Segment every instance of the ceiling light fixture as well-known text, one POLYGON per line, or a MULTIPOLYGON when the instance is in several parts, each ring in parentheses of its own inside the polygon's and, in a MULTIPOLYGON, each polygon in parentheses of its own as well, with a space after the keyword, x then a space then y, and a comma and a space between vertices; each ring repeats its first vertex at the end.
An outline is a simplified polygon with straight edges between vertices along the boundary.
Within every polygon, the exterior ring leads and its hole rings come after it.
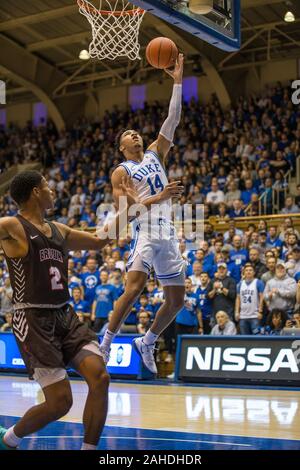
POLYGON ((79 55, 79 59, 84 60, 88 60, 90 59, 90 55, 88 51, 86 50, 81 50, 80 54, 79 55))
POLYGON ((284 17, 284 21, 289 22, 293 22, 295 21, 295 17, 293 13, 291 11, 287 11, 284 17))

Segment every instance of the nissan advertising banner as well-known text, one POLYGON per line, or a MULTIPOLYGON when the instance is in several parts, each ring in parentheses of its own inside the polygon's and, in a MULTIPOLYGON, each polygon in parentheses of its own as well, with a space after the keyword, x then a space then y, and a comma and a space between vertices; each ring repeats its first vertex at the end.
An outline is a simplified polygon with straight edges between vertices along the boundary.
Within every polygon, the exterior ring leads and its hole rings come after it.
POLYGON ((176 365, 176 379, 188 382, 204 382, 246 384, 260 384, 300 386, 300 337, 292 337, 278 336, 274 337, 242 336, 224 337, 185 335, 178 337, 176 365))

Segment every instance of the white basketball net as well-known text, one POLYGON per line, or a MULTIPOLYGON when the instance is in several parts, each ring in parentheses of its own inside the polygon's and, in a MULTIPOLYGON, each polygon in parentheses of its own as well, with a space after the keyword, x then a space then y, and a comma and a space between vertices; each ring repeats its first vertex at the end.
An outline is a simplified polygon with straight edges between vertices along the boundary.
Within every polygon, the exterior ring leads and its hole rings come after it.
POLYGON ((139 30, 145 11, 140 8, 134 6, 126 0, 94 0, 94 5, 86 0, 77 0, 80 13, 87 18, 92 28, 93 39, 89 47, 89 53, 92 58, 96 58, 101 60, 106 59, 114 60, 119 57, 127 56, 131 60, 140 59, 139 50, 140 52, 140 45, 138 41, 139 30))

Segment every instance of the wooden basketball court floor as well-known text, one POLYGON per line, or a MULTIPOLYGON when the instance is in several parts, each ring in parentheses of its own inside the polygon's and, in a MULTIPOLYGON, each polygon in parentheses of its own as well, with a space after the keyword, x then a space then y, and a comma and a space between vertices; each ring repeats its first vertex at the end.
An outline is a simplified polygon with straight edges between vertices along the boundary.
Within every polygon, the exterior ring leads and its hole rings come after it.
MULTIPOLYGON (((98 450, 196 450, 213 449, 217 450, 300 449, 300 390, 256 387, 248 388, 232 387, 167 384, 162 386, 161 382, 142 383, 113 381, 110 388, 108 420, 98 450)), ((21 449, 52 449, 71 450, 80 449, 83 435, 81 420, 87 389, 86 385, 80 380, 72 380, 74 404, 67 416, 62 420, 23 440, 21 449)), ((0 424, 6 427, 11 426, 30 407, 43 401, 43 394, 38 385, 21 376, 0 375, 0 424)))

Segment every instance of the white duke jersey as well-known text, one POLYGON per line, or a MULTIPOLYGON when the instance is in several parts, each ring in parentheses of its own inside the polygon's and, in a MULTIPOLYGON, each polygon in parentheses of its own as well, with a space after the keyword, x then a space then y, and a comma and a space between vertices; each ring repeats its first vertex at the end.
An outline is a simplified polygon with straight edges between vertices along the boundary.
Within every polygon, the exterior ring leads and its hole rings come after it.
MULTIPOLYGON (((168 183, 168 179, 164 168, 157 154, 151 150, 146 150, 142 162, 136 162, 132 160, 128 160, 119 165, 124 167, 134 185, 134 187, 140 198, 141 202, 162 192, 168 183)), ((168 238, 168 233, 170 238, 174 238, 175 233, 171 218, 171 199, 155 205, 147 212, 136 219, 133 225, 134 230, 138 225, 138 230, 142 232, 148 232, 151 238, 168 238)))
POLYGON ((244 280, 241 281, 240 288, 240 318, 242 319, 257 318, 259 307, 259 294, 257 284, 258 280, 254 279, 251 283, 248 283, 244 280))

